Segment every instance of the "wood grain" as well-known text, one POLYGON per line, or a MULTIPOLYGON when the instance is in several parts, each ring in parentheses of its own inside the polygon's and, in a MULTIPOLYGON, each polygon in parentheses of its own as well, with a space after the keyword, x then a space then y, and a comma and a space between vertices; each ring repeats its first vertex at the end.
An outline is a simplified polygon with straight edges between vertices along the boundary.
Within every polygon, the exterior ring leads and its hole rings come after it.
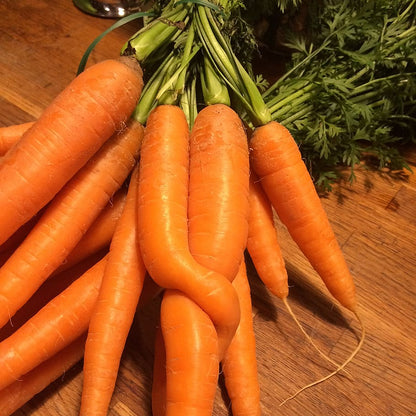
MULTIPOLYGON (((401 171, 395 176, 360 169, 354 185, 340 184, 323 202, 357 283, 358 295, 367 331, 367 338, 363 349, 348 367, 349 375, 341 374, 305 392, 281 407, 281 402, 300 387, 329 373, 333 369, 320 358, 305 340, 279 300, 275 299, 264 289, 253 269, 249 267, 255 313, 254 322, 257 339, 258 363, 264 416, 313 416, 317 415, 358 416, 386 415, 391 416, 416 415, 416 313, 416 176, 401 171)), ((47 1, 3 0, 0 4, 0 73, 0 126, 34 120, 75 75, 81 57, 90 42, 114 21, 84 15, 68 0, 47 1)), ((278 230, 288 269, 291 284, 290 299, 293 309, 315 342, 335 360, 343 361, 356 346, 359 328, 353 316, 336 305, 288 235, 284 227, 278 222, 278 230)), ((138 314, 123 357, 119 376, 109 415, 116 416, 150 415, 150 391, 152 372, 152 340, 157 306, 156 301, 138 314)), ((78 413, 82 379, 82 367, 80 363, 19 410, 15 416, 70 416, 78 413)), ((133 22, 111 33, 99 43, 90 58, 90 63, 116 56, 125 40, 136 31, 139 23, 133 22)), ((228 401, 221 381, 215 403, 214 416, 230 416, 228 401)), ((416 150, 412 148, 407 150, 409 163, 416 169, 416 150)))

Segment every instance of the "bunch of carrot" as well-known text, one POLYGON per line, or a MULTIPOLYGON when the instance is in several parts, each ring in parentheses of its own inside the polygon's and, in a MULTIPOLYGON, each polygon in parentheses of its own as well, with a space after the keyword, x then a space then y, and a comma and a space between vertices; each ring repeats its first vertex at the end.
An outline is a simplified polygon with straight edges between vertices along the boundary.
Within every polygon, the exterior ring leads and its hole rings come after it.
MULTIPOLYGON (((154 416, 211 415, 221 366, 234 415, 261 415, 250 289, 243 256, 248 252, 263 283, 288 306, 288 279, 274 224, 274 210, 337 301, 359 317, 353 280, 298 148, 288 130, 273 120, 248 132, 239 115, 227 104, 211 104, 200 110, 191 126, 180 106, 165 104, 155 106, 142 126, 133 115, 144 85, 138 61, 125 57, 93 65, 76 77, 34 123, 0 129, 0 282, 0 416, 9 415, 84 356, 80 415, 104 415, 108 412, 125 343, 140 300, 161 296, 159 331, 156 336, 152 402, 154 416)), ((328 377, 342 370, 360 348, 362 342, 344 364, 338 366, 328 377)))

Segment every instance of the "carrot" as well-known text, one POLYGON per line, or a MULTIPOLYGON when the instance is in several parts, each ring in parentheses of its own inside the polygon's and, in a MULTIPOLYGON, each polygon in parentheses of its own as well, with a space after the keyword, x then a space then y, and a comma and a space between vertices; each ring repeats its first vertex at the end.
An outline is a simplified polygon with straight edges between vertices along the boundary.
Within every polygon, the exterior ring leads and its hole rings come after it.
POLYGON ((250 205, 249 228, 249 235, 247 243, 247 249, 260 279, 270 291, 273 294, 282 300, 289 313, 301 331, 310 343, 318 352, 325 359, 332 364, 339 366, 339 365, 322 352, 305 330, 294 313, 288 301, 289 288, 288 285, 288 277, 285 263, 280 246, 274 221, 272 206, 261 185, 255 173, 252 172, 250 178, 250 205))
POLYGON ((274 222, 272 207, 269 200, 265 194, 255 173, 251 171, 250 180, 250 191, 249 195, 250 207, 247 245, 247 249, 259 277, 269 290, 276 296, 281 299, 285 299, 288 295, 289 291, 288 286, 288 277, 285 263, 280 246, 274 222))
POLYGON ((228 106, 220 104, 214 104, 206 107, 199 112, 195 120, 190 137, 190 171, 189 194, 189 245, 192 255, 200 264, 225 276, 232 282, 237 273, 243 257, 247 242, 249 206, 249 158, 247 138, 243 125, 237 113, 228 106))
POLYGON ((64 290, 97 262, 103 258, 108 252, 104 250, 95 254, 73 266, 57 274, 52 276, 45 281, 33 295, 0 330, 0 341, 5 339, 15 332, 32 317, 43 307, 55 297, 64 290))
POLYGON ((162 331, 160 325, 156 330, 154 353, 153 375, 152 386, 152 416, 165 416, 166 412, 166 354, 162 331))
POLYGON ((322 279, 333 296, 345 307, 352 311, 356 311, 355 285, 341 250, 307 169, 302 159, 301 154, 296 143, 288 130, 277 122, 271 122, 266 125, 260 127, 255 130, 250 142, 252 167, 258 176, 261 184, 283 224, 287 227, 290 234, 322 279))
POLYGON ((60 377, 82 359, 84 348, 86 334, 83 334, 69 345, 53 356, 23 376, 18 380, 14 382, 4 389, 0 391, 0 415, 4 416, 8 416, 12 414, 39 393, 60 377))
POLYGON ((216 104, 204 108, 198 114, 194 122, 190 138, 190 171, 189 194, 189 246, 193 257, 203 266, 227 277, 232 282, 237 274, 244 255, 247 240, 248 228, 249 202, 248 198, 249 188, 249 159, 247 137, 241 121, 237 114, 228 105, 216 104))
POLYGON ((28 122, 26 123, 12 125, 4 127, 0 127, 0 156, 4 156, 10 149, 14 145, 20 140, 22 136, 29 128, 33 126, 34 122, 28 122))
POLYGON ((117 134, 103 146, 100 150, 71 180, 53 200, 30 233, 0 270, 0 327, 2 327, 64 260, 79 241, 115 192, 119 189, 135 164, 139 151, 143 129, 139 123, 132 121, 128 128, 117 134))
POLYGON ((218 342, 216 330, 209 316, 186 295, 176 290, 165 290, 161 306, 161 324, 166 354, 166 416, 211 416, 217 387, 219 362, 218 351, 218 342))
POLYGON ((30 129, 22 137, 18 144, 11 149, 0 161, 0 233, 0 244, 51 200, 64 185, 91 157, 112 134, 123 126, 133 111, 142 89, 142 73, 137 62, 124 56, 123 60, 107 60, 94 65, 78 76, 59 94, 30 129))
POLYGON ((65 270, 82 261, 92 255, 108 247, 109 246, 115 230, 116 225, 121 215, 126 199, 126 193, 123 186, 119 191, 116 192, 107 205, 88 229, 81 239, 61 265, 54 273, 55 274, 65 270))
POLYGON ((55 297, 12 335, 0 343, 0 390, 5 388, 67 346, 87 330, 93 308, 97 298, 107 259, 107 256, 92 267, 66 289, 55 297))
POLYGON ((238 298, 232 285, 226 277, 199 264, 191 254, 188 242, 187 206, 188 202, 189 160, 189 131, 185 116, 179 107, 164 105, 155 108, 148 117, 141 153, 138 201, 138 231, 140 247, 146 269, 159 286, 179 290, 184 293, 207 313, 215 324, 221 344, 220 351, 224 351, 231 341, 239 322, 239 309, 238 298))
POLYGON ((326 380, 341 371, 352 360, 362 347, 365 337, 365 328, 357 309, 355 284, 335 235, 297 145, 289 131, 279 123, 273 121, 267 124, 257 128, 250 139, 251 157, 251 166, 259 178, 261 185, 280 219, 288 230, 291 236, 319 275, 331 294, 340 304, 354 313, 361 326, 361 334, 359 343, 349 357, 330 374, 300 389, 293 395, 284 401, 291 399, 307 388, 311 387, 326 380))
POLYGON ((135 313, 143 286, 145 270, 138 247, 137 238, 137 220, 136 216, 138 171, 136 166, 131 177, 126 203, 112 240, 104 275, 97 302, 93 311, 89 327, 84 360, 84 375, 80 415, 106 415, 109 407, 117 376, 121 357, 125 344, 135 313))
POLYGON ((245 262, 243 261, 236 277, 233 281, 233 285, 237 291, 240 301, 241 319, 235 335, 228 349, 222 362, 222 368, 226 388, 231 401, 232 411, 233 416, 258 416, 261 414, 260 399, 260 389, 258 379, 258 374, 256 356, 256 345, 253 324, 250 288, 246 272, 245 262))

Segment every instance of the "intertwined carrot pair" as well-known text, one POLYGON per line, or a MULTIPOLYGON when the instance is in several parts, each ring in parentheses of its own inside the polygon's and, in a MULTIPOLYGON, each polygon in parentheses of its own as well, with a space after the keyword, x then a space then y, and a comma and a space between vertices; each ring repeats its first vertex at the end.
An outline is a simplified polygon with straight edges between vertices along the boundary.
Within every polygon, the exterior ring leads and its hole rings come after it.
MULTIPOLYGON (((220 362, 222 362, 230 396, 240 401, 237 396, 246 394, 243 390, 237 391, 236 374, 241 374, 242 369, 235 365, 235 355, 229 347, 238 328, 246 331, 240 336, 251 350, 245 354, 245 367, 255 365, 254 332, 239 326, 247 316, 251 323, 251 310, 243 309, 245 315, 240 314, 240 288, 246 280, 243 265, 248 229, 249 156, 247 138, 241 121, 234 111, 222 104, 203 108, 198 115, 190 133, 184 113, 176 106, 159 106, 149 115, 141 152, 139 188, 139 240, 144 262, 149 273, 159 285, 166 288, 161 305, 161 331, 156 348, 158 359, 155 363, 153 394, 153 414, 158 415, 211 415, 217 386, 220 362)), ((258 391, 256 371, 253 378, 245 378, 258 391)), ((259 410, 259 395, 252 402, 259 410)))

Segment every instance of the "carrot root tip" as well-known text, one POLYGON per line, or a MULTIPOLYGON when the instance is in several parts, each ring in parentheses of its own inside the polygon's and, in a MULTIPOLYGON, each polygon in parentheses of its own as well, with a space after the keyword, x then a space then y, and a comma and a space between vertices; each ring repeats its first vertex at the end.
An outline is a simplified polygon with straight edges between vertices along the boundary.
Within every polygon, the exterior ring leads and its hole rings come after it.
MULTIPOLYGON (((339 363, 338 363, 333 360, 321 350, 311 337, 306 331, 301 323, 296 316, 291 307, 287 299, 288 298, 282 298, 283 302, 289 314, 292 318, 300 330, 307 340, 311 345, 325 360, 333 365, 338 369, 343 365, 339 363)), ((344 370, 348 375, 348 371, 344 370)))
POLYGON ((329 374, 301 388, 293 394, 281 402, 279 406, 283 405, 287 402, 293 399, 297 396, 304 391, 321 383, 336 375, 346 367, 353 359, 361 349, 363 345, 365 338, 365 333, 366 333, 364 324, 361 317, 355 310, 354 312, 353 312, 359 323, 361 328, 361 332, 358 345, 350 355, 344 362, 344 363, 335 370, 329 374))

